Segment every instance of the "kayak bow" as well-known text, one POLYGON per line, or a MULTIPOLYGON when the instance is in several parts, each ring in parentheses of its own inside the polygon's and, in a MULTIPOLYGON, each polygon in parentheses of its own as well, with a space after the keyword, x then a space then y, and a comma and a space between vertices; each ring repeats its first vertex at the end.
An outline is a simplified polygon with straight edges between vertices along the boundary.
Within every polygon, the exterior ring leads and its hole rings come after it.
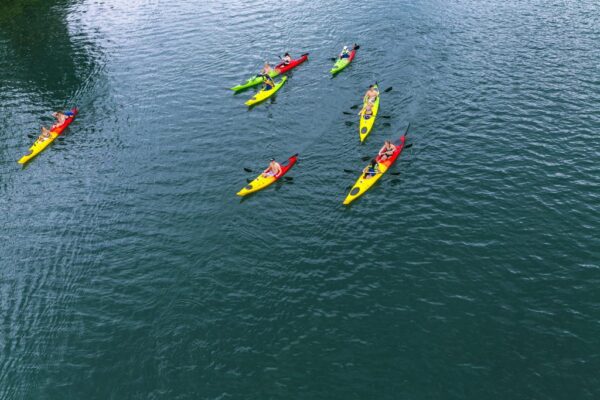
POLYGON ((73 114, 66 119, 63 124, 57 127, 53 128, 50 132, 50 137, 43 139, 40 137, 36 140, 30 148, 28 153, 18 160, 18 164, 25 164, 40 153, 54 141, 71 123, 74 119, 78 112, 78 108, 73 108, 71 111, 73 114))
POLYGON ((283 76, 279 82, 274 85, 276 86, 268 90, 263 89, 256 93, 252 98, 244 103, 248 106, 252 106, 257 104, 269 98, 275 94, 284 84, 287 80, 287 76, 283 76))
MULTIPOLYGON (((301 64, 308 59, 309 53, 304 53, 300 58, 293 60, 287 65, 281 64, 277 65, 274 69, 269 72, 269 76, 272 78, 276 77, 283 73, 287 72, 301 64)), ((251 87, 256 86, 264 82, 264 77, 256 75, 249 79, 246 83, 232 87, 231 90, 237 92, 251 87)))
POLYGON ((288 160, 281 164, 281 173, 276 176, 263 177, 262 173, 255 179, 237 193, 237 195, 243 197, 255 192, 259 191, 267 187, 278 180, 288 172, 293 166, 297 160, 298 154, 294 154, 296 155, 291 156, 288 160))
MULTIPOLYGON (((368 100, 365 95, 363 102, 363 108, 361 111, 359 127, 359 135, 361 143, 365 140, 370 133, 372 129, 378 112, 380 100, 380 95, 379 93, 372 107, 372 115, 367 117, 363 116, 364 107, 366 106, 368 100)), ((373 87, 379 91, 377 83, 373 87)))
POLYGON ((367 179, 364 173, 359 177, 343 202, 344 205, 348 205, 359 197, 372 187, 392 165, 396 160, 402 151, 404 147, 406 139, 406 133, 398 139, 394 144, 396 145, 396 149, 392 156, 384 161, 380 161, 380 156, 377 156, 376 160, 378 161, 378 169, 376 173, 367 179))

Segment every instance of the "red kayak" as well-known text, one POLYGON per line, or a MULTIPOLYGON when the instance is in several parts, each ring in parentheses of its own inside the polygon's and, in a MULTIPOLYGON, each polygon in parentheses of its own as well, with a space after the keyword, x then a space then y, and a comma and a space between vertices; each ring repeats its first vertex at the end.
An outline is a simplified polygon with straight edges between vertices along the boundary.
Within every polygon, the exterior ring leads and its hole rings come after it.
POLYGON ((285 65, 282 63, 278 64, 275 68, 279 73, 280 74, 282 74, 294 68, 307 60, 308 58, 309 53, 304 53, 306 54, 302 54, 300 58, 290 61, 289 65, 285 65))

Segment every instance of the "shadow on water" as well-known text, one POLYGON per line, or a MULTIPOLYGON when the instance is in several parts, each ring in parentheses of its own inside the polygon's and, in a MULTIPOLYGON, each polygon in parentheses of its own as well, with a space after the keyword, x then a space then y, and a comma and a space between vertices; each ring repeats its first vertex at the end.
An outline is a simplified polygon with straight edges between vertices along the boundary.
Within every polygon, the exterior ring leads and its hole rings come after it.
POLYGON ((75 37, 69 28, 67 19, 70 11, 78 2, 71 0, 10 0, 0 3, 0 49, 5 55, 4 60, 0 62, 0 82, 7 82, 53 108, 58 108, 70 105, 85 82, 97 68, 93 44, 81 36, 75 37))

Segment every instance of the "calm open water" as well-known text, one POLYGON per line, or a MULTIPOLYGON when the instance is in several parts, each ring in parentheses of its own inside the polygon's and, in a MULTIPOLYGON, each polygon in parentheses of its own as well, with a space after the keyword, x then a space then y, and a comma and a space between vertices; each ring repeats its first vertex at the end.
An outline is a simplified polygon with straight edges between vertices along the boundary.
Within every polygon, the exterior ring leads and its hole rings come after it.
POLYGON ((312 1, 295 0, 279 2, 148 0, 9 0, 0 5, 0 399, 596 399, 600 394, 600 6, 596 0, 312 1), (310 60, 295 70, 275 99, 248 111, 243 103, 254 91, 234 96, 227 88, 244 81, 266 60, 286 52, 310 52, 310 60), (385 138, 398 136, 410 121, 413 147, 403 153, 390 174, 348 209, 341 204, 348 188, 385 138), (17 163, 53 110, 78 105, 81 113, 63 137, 23 169, 17 163), (273 157, 283 160, 298 151, 301 160, 288 175, 294 180, 280 183, 241 202, 234 194, 273 157), (382 94, 380 117, 365 145, 358 144, 357 116, 345 115, 375 80, 394 90, 382 94), (333 80, 327 73, 343 44, 361 44, 354 63, 333 80))

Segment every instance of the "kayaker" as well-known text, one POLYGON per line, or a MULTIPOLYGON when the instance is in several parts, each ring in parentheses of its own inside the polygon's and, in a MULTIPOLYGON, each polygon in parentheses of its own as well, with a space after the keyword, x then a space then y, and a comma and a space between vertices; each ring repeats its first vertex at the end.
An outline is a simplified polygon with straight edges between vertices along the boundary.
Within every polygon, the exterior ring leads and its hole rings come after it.
POLYGON ((348 48, 348 46, 344 46, 342 51, 339 56, 340 59, 349 58, 350 56, 350 52, 348 48))
POLYGON ((265 75, 264 78, 264 86, 263 90, 267 91, 271 90, 275 86, 275 82, 274 81, 269 75, 265 75))
POLYGON ((50 130, 42 126, 41 129, 41 134, 38 139, 38 141, 42 142, 50 138, 50 130))
POLYGON ((371 102, 367 102, 363 108, 358 114, 359 116, 362 115, 364 119, 368 119, 373 115, 373 111, 372 109, 373 105, 371 102))
POLYGON ((272 69, 268 62, 265 62, 264 66, 259 75, 260 76, 268 76, 268 75, 272 70, 272 69))
POLYGON ((275 176, 279 175, 282 171, 280 164, 275 161, 275 159, 271 158, 268 168, 263 171, 262 176, 266 177, 275 176))
POLYGON ((373 103, 375 102, 379 93, 378 89, 375 88, 374 85, 370 85, 369 88, 366 93, 365 96, 368 100, 368 102, 373 103))
POLYGON ((369 179, 375 175, 379 172, 378 163, 376 159, 372 159, 369 165, 363 170, 364 176, 365 179, 369 179))
POLYGON ((69 117, 73 115, 73 111, 67 111, 63 113, 57 112, 52 113, 52 116, 58 121, 51 127, 53 128, 57 127, 63 124, 69 117))
POLYGON ((289 53, 286 52, 284 55, 284 57, 282 59, 282 64, 284 65, 288 65, 292 60, 292 59, 289 53))
POLYGON ((379 161, 384 161, 391 157, 394 153, 396 150, 396 145, 392 144, 390 140, 386 140, 383 146, 380 150, 378 154, 379 156, 379 161))

